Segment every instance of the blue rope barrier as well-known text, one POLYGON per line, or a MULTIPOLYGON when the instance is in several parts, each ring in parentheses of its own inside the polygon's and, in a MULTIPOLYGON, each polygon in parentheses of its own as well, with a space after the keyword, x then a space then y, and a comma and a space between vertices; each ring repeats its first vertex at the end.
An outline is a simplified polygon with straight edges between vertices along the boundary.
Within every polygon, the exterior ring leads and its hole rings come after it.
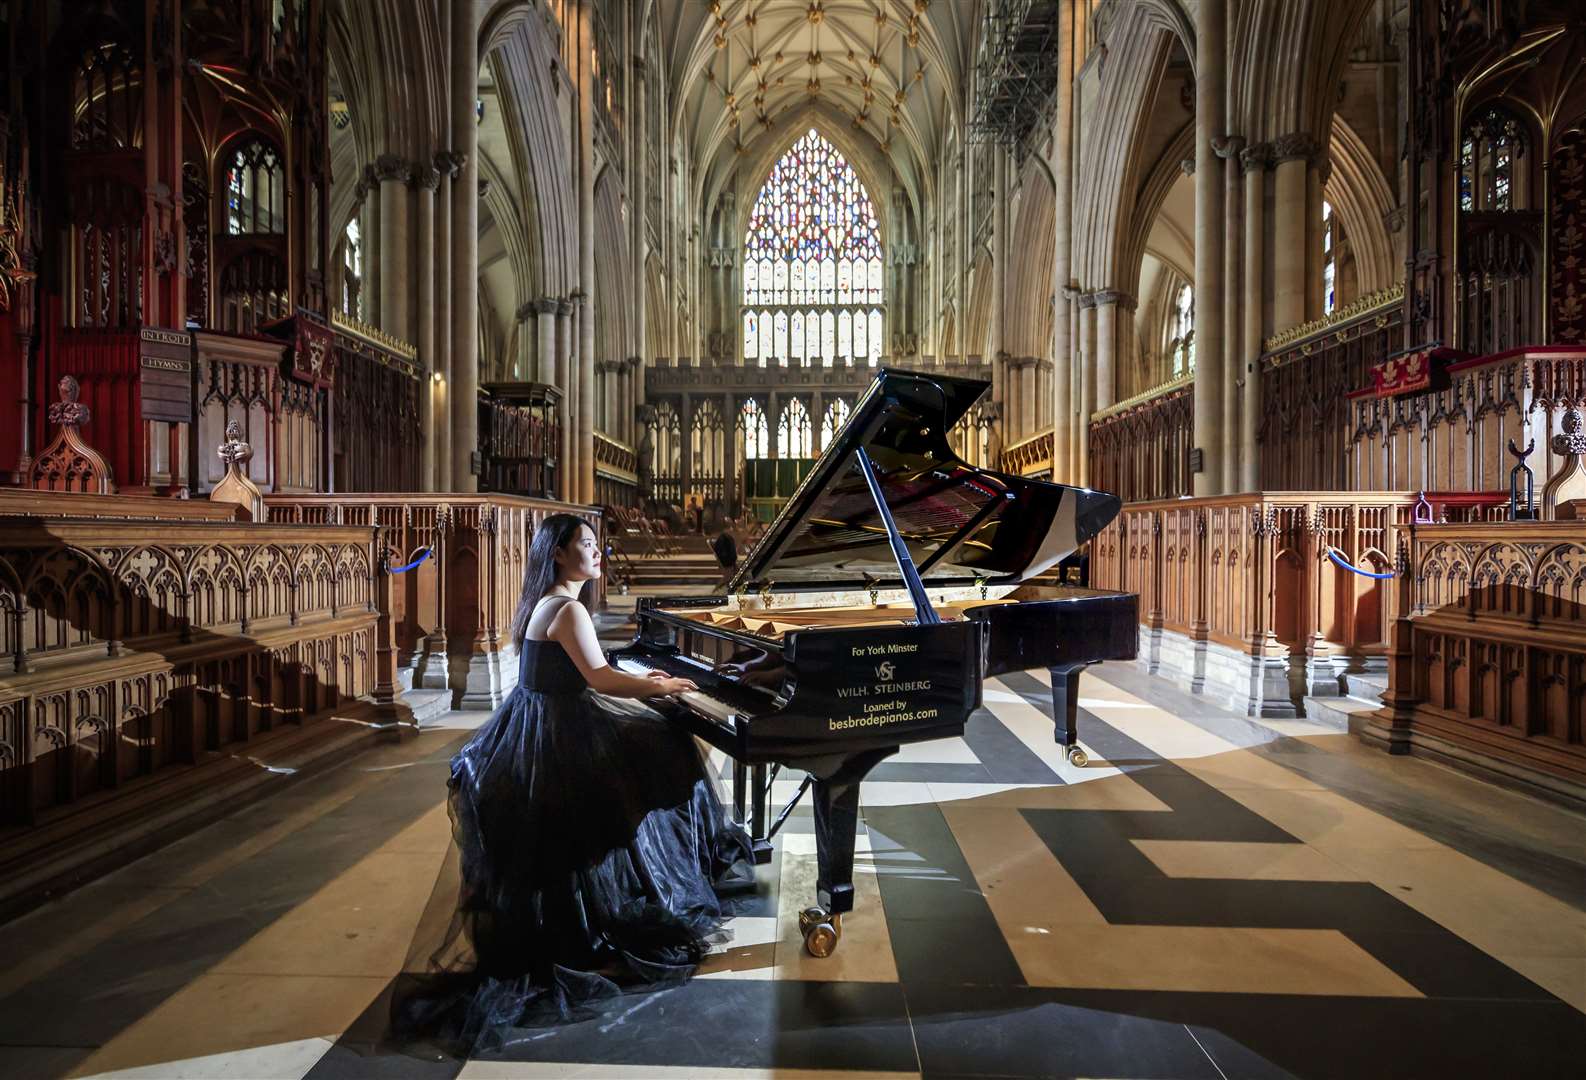
POLYGON ((1393 572, 1383 573, 1377 573, 1361 569, 1349 563, 1343 559, 1336 549, 1329 547, 1326 554, 1336 565, 1362 576, 1374 579, 1388 579, 1395 576, 1393 572))
POLYGON ((426 547, 418 558, 412 562, 404 566, 391 568, 389 572, 395 574, 409 571, 417 567, 430 557, 433 549, 426 547))

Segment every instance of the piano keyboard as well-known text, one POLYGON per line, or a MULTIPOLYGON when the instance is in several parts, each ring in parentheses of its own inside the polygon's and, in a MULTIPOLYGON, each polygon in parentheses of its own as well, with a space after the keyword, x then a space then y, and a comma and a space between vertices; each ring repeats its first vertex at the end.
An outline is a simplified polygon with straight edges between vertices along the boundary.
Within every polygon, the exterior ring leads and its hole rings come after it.
MULTIPOLYGON (((738 711, 724 702, 701 691, 687 691, 675 697, 703 714, 730 728, 736 726, 738 711)), ((664 674, 697 679, 706 672, 702 668, 699 674, 669 671, 658 664, 653 665, 635 658, 626 657, 618 659, 615 666, 620 670, 639 677, 648 677, 652 671, 660 671, 664 674)))

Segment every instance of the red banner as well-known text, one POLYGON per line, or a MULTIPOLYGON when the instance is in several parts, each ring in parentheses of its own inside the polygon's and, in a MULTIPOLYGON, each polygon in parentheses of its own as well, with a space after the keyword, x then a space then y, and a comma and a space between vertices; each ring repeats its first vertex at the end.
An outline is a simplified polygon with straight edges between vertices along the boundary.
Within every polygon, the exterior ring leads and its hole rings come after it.
POLYGON ((1461 358, 1463 354, 1455 350, 1438 347, 1428 347, 1397 356, 1373 366, 1371 394, 1377 397, 1390 397, 1430 390, 1438 383, 1448 362, 1461 358))
POLYGON ((329 386, 334 380, 334 333, 331 329, 299 314, 259 327, 260 333, 288 342, 288 347, 283 359, 286 374, 293 378, 320 386, 329 386))

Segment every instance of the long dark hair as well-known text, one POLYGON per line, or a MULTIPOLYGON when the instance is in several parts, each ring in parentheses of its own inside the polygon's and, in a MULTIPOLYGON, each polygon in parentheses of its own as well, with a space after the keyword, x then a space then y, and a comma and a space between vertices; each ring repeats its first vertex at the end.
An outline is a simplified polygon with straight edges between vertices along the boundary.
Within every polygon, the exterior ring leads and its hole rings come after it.
MULTIPOLYGON (((511 639, 516 644, 521 644, 525 637, 528 624, 538 603, 556 583, 557 573, 555 554, 564 549, 578 537, 580 528, 589 524, 584 519, 572 514, 558 513, 547 516, 533 535, 527 559, 521 596, 512 620, 511 639)), ((595 582, 591 579, 582 585, 578 599, 588 607, 593 599, 595 582)))

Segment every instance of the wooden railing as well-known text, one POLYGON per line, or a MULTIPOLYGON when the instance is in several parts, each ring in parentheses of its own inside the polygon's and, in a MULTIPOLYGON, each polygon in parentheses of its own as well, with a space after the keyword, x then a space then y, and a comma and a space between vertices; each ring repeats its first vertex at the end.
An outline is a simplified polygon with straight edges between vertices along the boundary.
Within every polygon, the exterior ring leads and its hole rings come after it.
POLYGON ((53 494, 48 515, 8 493, 0 502, 0 856, 0 910, 14 910, 24 898, 80 872, 85 863, 115 857, 112 830, 165 827, 215 802, 215 788, 259 783, 269 773, 257 764, 261 755, 284 756, 367 733, 378 711, 356 699, 377 693, 379 558, 372 529, 339 525, 285 526, 209 519, 234 508, 176 500, 114 500, 53 494), (363 726, 325 723, 331 714, 366 718, 363 726))
POLYGON ((1041 476, 1050 477, 1052 468, 1054 439, 1053 429, 1049 429, 1037 433, 1007 447, 1003 451, 998 467, 1001 471, 1022 476, 1041 476))
MULTIPOLYGON (((497 671, 498 654, 513 655, 508 637, 512 615, 520 596, 530 541, 540 522, 549 514, 566 511, 582 516, 603 539, 603 522, 598 508, 496 494, 398 494, 273 496, 266 499, 270 521, 300 524, 353 524, 378 527, 398 566, 423 558, 424 562, 394 580, 391 617, 399 667, 414 668, 415 685, 456 690, 455 705, 485 707, 515 682, 515 671, 497 671), (466 678, 452 665, 453 658, 470 667, 466 678)), ((604 579, 600 580, 597 599, 604 601, 604 579)))
POLYGON ((1545 792, 1586 804, 1586 539, 1579 521, 1421 525, 1408 536, 1410 573, 1398 582, 1389 687, 1382 710, 1367 724, 1365 735, 1396 752, 1421 751, 1479 765, 1545 792))
POLYGON ((1174 633, 1192 642, 1212 642, 1252 658, 1287 659, 1298 686, 1297 664, 1313 668, 1310 683, 1327 676, 1321 665, 1343 671, 1385 658, 1397 595, 1384 579, 1367 578, 1335 564, 1328 552, 1365 571, 1388 574, 1397 566, 1401 531, 1420 513, 1431 518, 1491 514, 1503 496, 1456 497, 1452 502, 1400 492, 1333 493, 1279 492, 1127 504, 1118 518, 1092 543, 1090 571, 1093 586, 1137 593, 1143 628, 1174 633))
POLYGON ((1511 440, 1521 448, 1534 441, 1534 451, 1526 463, 1535 471, 1537 492, 1561 461, 1552 448, 1552 436, 1559 434, 1565 409, 1586 407, 1586 347, 1538 347, 1478 358, 1448 367, 1446 387, 1395 399, 1356 395, 1347 404, 1349 437, 1346 481, 1353 486, 1425 487, 1440 490, 1506 490, 1514 458, 1506 451, 1511 440))
POLYGON ((1183 376, 1092 415, 1089 431, 1090 487, 1116 494, 1130 502, 1178 497, 1192 491, 1189 456, 1193 441, 1193 375, 1183 376))
POLYGON ((637 507, 639 498, 637 453, 632 447, 597 430, 595 434, 595 470, 597 503, 617 507, 637 507))

